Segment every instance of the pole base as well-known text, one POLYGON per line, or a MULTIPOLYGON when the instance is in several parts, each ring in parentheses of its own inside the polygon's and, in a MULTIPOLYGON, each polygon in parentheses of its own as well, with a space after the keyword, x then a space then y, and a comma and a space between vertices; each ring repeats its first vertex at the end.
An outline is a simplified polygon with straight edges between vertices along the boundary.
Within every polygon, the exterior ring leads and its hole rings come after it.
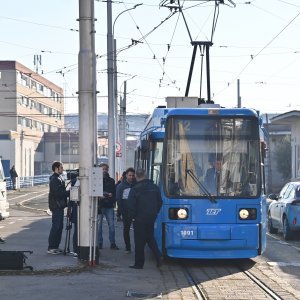
MULTIPOLYGON (((92 258, 92 261, 90 261, 90 251, 90 247, 86 247, 80 246, 78 248, 78 259, 79 259, 88 263, 88 265, 94 266, 99 264, 99 250, 98 246, 96 247, 95 256, 97 257, 92 258)), ((91 254, 93 254, 93 250, 94 250, 93 248, 91 249, 92 253, 91 254)))

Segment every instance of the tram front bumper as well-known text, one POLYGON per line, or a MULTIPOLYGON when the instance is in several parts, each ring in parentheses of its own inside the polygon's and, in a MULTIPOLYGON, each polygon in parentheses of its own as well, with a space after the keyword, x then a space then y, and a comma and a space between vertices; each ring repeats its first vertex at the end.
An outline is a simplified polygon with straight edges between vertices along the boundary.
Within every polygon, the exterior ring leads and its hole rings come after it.
POLYGON ((203 224, 177 224, 165 224, 165 241, 164 245, 167 255, 171 257, 196 258, 248 258, 257 256, 259 247, 259 225, 257 224, 203 224))

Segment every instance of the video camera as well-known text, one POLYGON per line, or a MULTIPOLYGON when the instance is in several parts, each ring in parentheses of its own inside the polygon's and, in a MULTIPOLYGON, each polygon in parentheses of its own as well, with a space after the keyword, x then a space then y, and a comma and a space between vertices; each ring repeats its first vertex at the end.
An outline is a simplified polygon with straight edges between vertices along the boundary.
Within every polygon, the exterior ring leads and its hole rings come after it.
POLYGON ((73 181, 71 180, 75 180, 79 175, 79 170, 77 169, 75 170, 69 170, 67 173, 67 179, 73 181))

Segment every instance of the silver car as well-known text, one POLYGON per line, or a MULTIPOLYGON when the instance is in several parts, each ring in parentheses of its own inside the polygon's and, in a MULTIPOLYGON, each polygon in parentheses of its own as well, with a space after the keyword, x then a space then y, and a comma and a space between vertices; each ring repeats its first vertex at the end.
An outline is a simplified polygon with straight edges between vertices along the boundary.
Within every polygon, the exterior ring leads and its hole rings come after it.
POLYGON ((272 200, 268 208, 268 231, 271 233, 276 233, 282 230, 284 239, 287 240, 291 239, 295 236, 296 232, 300 233, 300 182, 289 182, 281 190, 279 195, 271 194, 267 197, 272 200))

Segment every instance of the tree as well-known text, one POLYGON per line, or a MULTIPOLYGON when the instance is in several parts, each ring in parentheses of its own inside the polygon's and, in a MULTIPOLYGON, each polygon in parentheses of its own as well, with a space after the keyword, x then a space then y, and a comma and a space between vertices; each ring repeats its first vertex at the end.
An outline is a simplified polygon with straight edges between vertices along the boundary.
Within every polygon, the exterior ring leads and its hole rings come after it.
POLYGON ((285 180, 286 180, 290 179, 291 175, 291 143, 290 136, 286 136, 279 142, 278 143, 277 148, 274 154, 275 154, 275 158, 276 162, 277 170, 281 175, 281 177, 285 180))

